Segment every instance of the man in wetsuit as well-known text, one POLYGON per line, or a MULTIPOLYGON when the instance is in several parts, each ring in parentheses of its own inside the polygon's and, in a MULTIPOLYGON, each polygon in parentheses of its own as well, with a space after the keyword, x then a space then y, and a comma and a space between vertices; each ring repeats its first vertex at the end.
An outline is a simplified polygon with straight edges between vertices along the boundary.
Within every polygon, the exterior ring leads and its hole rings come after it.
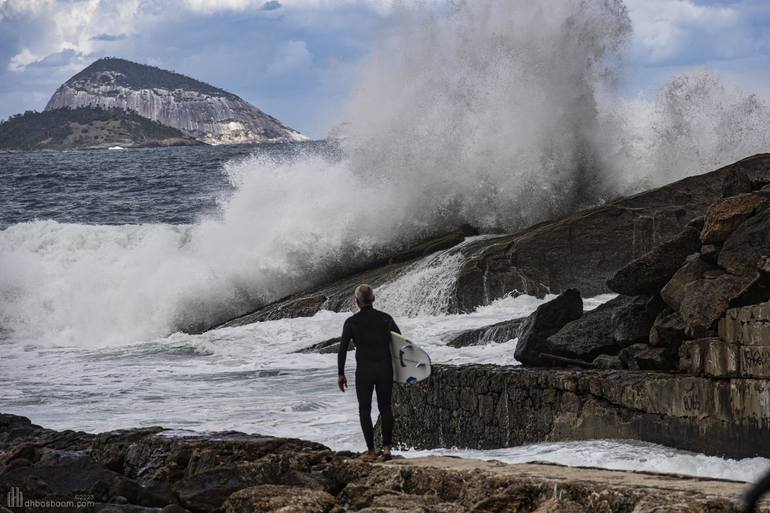
POLYGON ((377 458, 374 448, 371 408, 372 392, 376 390, 378 408, 382 422, 383 449, 382 460, 391 460, 391 450, 393 423, 391 404, 393 377, 390 346, 391 338, 390 331, 401 332, 391 316, 373 308, 374 293, 370 285, 362 284, 355 289, 355 298, 359 311, 345 321, 338 356, 338 386, 343 393, 347 387, 347 381, 344 370, 348 348, 351 340, 355 341, 356 360, 355 385, 359 408, 360 423, 368 449, 360 458, 370 461, 377 458))

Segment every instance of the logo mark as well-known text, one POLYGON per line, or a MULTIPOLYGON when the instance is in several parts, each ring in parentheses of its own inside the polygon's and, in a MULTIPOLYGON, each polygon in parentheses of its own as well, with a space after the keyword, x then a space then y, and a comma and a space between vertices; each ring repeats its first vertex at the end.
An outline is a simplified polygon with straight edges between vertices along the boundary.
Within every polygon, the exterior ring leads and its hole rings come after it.
POLYGON ((12 487, 7 494, 7 507, 11 508, 18 507, 23 507, 24 501, 23 494, 20 488, 16 487, 12 487))

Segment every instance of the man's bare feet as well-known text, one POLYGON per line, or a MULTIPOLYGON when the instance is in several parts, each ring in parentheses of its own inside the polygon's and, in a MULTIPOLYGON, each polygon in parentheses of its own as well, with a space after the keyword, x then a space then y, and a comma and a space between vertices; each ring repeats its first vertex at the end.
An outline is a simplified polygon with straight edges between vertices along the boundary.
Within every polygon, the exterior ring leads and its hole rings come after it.
POLYGON ((359 457, 360 460, 368 462, 372 462, 376 460, 378 456, 378 455, 374 450, 370 450, 361 454, 359 457))

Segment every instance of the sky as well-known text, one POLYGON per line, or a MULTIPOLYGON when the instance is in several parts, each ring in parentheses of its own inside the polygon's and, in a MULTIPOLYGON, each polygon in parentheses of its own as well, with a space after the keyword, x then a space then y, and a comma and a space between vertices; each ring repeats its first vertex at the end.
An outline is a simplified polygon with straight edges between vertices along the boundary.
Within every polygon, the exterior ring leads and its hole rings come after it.
MULTIPOLYGON (((323 138, 332 126, 344 120, 344 107, 355 83, 357 70, 388 27, 398 0, 0 0, 0 120, 24 110, 42 110, 56 87, 96 59, 107 56, 119 57, 179 72, 234 93, 313 138, 323 138)), ((770 0, 625 0, 634 29, 622 82, 623 94, 651 98, 667 79, 679 72, 703 66, 715 69, 745 89, 770 98, 770 0)))

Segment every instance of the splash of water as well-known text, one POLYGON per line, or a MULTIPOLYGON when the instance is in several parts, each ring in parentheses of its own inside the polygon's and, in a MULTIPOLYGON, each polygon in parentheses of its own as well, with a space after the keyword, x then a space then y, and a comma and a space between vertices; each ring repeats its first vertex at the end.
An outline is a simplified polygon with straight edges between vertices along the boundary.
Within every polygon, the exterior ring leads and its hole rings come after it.
MULTIPOLYGON (((487 230, 513 230, 628 191, 709 170, 768 147, 770 111, 760 99, 723 84, 715 74, 701 71, 672 80, 654 104, 618 100, 612 89, 622 69, 622 52, 631 27, 621 0, 563 0, 535 3, 479 0, 397 8, 389 32, 363 69, 348 110, 352 131, 343 144, 348 157, 341 161, 312 156, 283 163, 254 158, 232 163, 226 169, 238 189, 222 206, 222 215, 190 226, 82 226, 43 221, 12 226, 0 232, 0 331, 31 342, 85 345, 126 343, 158 336, 192 325, 209 325, 325 279, 331 274, 380 255, 421 237, 466 222, 487 230)), ((411 294, 420 296, 431 280, 423 280, 411 294)))

